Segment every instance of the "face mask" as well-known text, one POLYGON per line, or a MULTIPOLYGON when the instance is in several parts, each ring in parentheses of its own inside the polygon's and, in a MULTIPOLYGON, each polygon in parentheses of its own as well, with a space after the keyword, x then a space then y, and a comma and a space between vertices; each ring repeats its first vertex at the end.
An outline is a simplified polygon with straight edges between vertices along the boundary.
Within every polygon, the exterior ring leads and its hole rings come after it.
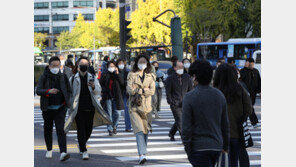
POLYGON ((189 68, 190 67, 190 63, 185 63, 184 66, 185 68, 189 68))
POLYGON ((65 63, 65 61, 63 60, 61 60, 61 65, 64 65, 65 63))
POLYGON ((182 75, 184 71, 184 69, 180 69, 176 71, 177 74, 182 75))
POLYGON ((147 65, 148 64, 138 64, 138 68, 141 70, 142 70, 146 69, 147 65))
POLYGON ((118 64, 119 69, 122 69, 120 70, 124 69, 124 64, 120 64, 119 66, 118 64))
POLYGON ((108 71, 111 73, 112 73, 116 70, 115 69, 114 67, 110 67, 109 69, 108 67, 108 71))
POLYGON ((88 70, 88 66, 86 65, 80 65, 79 67, 81 72, 86 72, 88 70))
POLYGON ((156 72, 157 71, 159 67, 155 67, 156 72))
POLYGON ((58 73, 60 69, 58 68, 52 68, 50 69, 51 73, 55 74, 59 74, 58 73))

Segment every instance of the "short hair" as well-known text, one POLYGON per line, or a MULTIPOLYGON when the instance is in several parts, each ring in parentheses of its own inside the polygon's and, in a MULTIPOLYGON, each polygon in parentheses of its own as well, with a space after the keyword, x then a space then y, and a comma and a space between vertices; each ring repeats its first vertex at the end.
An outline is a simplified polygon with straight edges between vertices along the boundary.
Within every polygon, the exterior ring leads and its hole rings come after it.
POLYGON ((120 58, 118 58, 115 63, 115 66, 119 67, 118 66, 119 62, 121 62, 121 60, 124 64, 124 60, 120 58))
POLYGON ((235 63, 235 62, 234 58, 231 57, 227 59, 227 63, 230 64, 235 63))
POLYGON ((185 61, 186 60, 187 60, 191 63, 190 59, 186 58, 185 57, 182 61, 183 65, 185 61))
POLYGON ((255 62, 253 58, 249 57, 251 58, 248 58, 245 60, 251 63, 255 62))
POLYGON ((60 63, 60 60, 58 56, 54 56, 52 57, 51 57, 49 61, 49 66, 51 63, 51 62, 55 61, 59 61, 60 63))
POLYGON ((107 69, 111 63, 115 65, 116 66, 117 66, 115 61, 113 60, 111 60, 107 62, 107 69))
POLYGON ((177 61, 178 61, 178 57, 176 56, 172 56, 171 61, 173 63, 177 61))
POLYGON ((73 58, 73 55, 69 54, 68 57, 69 58, 73 58))
POLYGON ((199 59, 201 60, 197 60, 190 66, 189 70, 189 74, 192 76, 195 75, 197 80, 198 84, 205 85, 209 85, 212 79, 213 74, 213 70, 211 64, 206 60, 199 59))
POLYGON ((107 62, 109 59, 109 58, 110 57, 106 56, 102 59, 107 62))
POLYGON ((155 65, 153 64, 158 64, 158 65, 160 64, 156 61, 154 61, 150 64, 155 65))
POLYGON ((80 57, 77 61, 77 64, 79 64, 82 59, 83 59, 87 60, 89 65, 90 65, 90 62, 88 58, 84 56, 80 57))

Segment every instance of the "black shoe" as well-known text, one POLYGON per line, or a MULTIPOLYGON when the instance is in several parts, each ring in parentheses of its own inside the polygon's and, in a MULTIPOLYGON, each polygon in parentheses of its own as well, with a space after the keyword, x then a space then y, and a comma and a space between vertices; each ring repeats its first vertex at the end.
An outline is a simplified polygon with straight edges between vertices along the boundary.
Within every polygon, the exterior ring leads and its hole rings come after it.
POLYGON ((170 137, 170 141, 175 141, 175 139, 173 135, 169 134, 168 136, 170 137))
POLYGON ((110 130, 108 130, 109 134, 109 136, 113 136, 113 132, 110 130))
POLYGON ((117 132, 116 128, 113 128, 113 133, 116 134, 117 134, 117 132))
POLYGON ((125 132, 132 132, 132 130, 130 129, 126 129, 125 132))

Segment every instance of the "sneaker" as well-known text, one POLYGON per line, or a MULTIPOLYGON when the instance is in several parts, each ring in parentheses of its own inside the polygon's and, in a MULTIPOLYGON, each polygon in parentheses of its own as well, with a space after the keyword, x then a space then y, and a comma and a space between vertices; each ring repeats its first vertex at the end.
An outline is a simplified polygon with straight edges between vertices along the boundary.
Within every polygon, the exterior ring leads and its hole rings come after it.
POLYGON ((60 156, 60 161, 65 161, 69 159, 70 158, 70 154, 63 152, 62 152, 60 156))
POLYGON ((45 157, 48 158, 52 158, 52 149, 51 151, 47 151, 45 157))
POLYGON ((116 128, 113 128, 113 133, 116 134, 117 134, 117 132, 116 128))
POLYGON ((173 135, 169 134, 168 136, 170 137, 170 141, 175 141, 175 139, 173 135))
POLYGON ((113 136, 113 132, 110 130, 108 130, 109 136, 113 136))
POLYGON ((132 132, 132 130, 130 129, 126 129, 125 132, 132 132))
POLYGON ((145 155, 141 155, 139 159, 139 164, 144 164, 147 160, 145 155))
POLYGON ((82 158, 84 160, 88 160, 89 158, 89 156, 86 150, 84 153, 83 151, 82 158))

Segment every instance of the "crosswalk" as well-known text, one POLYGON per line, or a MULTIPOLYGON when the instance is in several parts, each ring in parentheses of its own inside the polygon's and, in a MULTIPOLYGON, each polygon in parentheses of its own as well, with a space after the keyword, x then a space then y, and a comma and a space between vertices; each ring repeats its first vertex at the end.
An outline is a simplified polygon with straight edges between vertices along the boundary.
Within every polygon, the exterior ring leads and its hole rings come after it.
MULTIPOLYGON (((161 110, 159 114, 161 119, 155 119, 152 124, 153 133, 149 134, 148 141, 148 147, 147 149, 148 153, 147 157, 148 161, 145 166, 152 167, 189 167, 191 166, 187 159, 187 156, 185 152, 178 131, 175 137, 176 141, 173 142, 169 140, 168 133, 171 127, 174 122, 174 119, 168 104, 166 102, 165 97, 163 97, 162 102, 161 110)), ((103 153, 109 156, 113 156, 118 160, 126 163, 130 163, 134 166, 137 167, 138 155, 135 134, 132 132, 125 132, 124 116, 122 115, 120 118, 119 125, 117 130, 118 132, 116 136, 108 136, 107 130, 106 126, 94 128, 93 132, 87 144, 90 149, 99 149, 103 153)), ((249 122, 249 127, 251 132, 254 143, 254 147, 248 149, 247 148, 250 160, 250 166, 255 167, 261 166, 261 122, 260 120, 259 127, 254 129, 249 122)), ((39 125, 43 126, 43 122, 42 115, 40 109, 35 108, 34 113, 34 121, 35 125, 39 125)), ((70 131, 67 135, 67 140, 77 141, 77 136, 76 131, 70 131)))

